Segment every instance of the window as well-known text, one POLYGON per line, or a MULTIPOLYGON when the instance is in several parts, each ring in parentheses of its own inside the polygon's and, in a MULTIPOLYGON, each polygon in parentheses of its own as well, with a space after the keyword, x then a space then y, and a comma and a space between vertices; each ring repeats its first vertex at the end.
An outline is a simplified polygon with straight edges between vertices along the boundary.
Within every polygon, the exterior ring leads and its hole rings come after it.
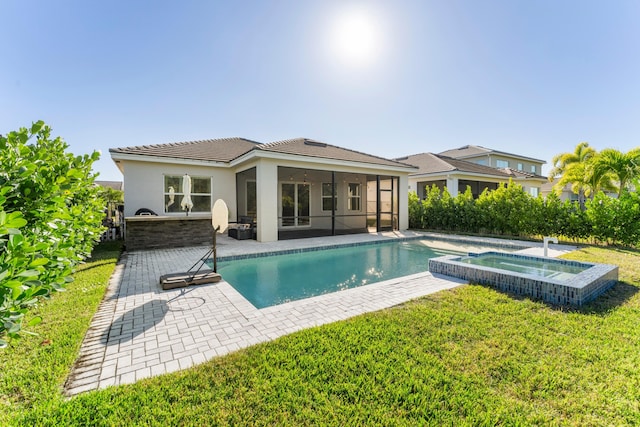
POLYGON ((337 203, 336 186, 329 183, 322 183, 322 211, 332 211, 334 208, 337 209, 337 203), (333 200, 333 206, 332 203, 332 198, 333 200))
POLYGON ((481 165, 485 165, 485 166, 487 165, 487 161, 485 159, 481 159, 479 160, 478 160, 474 163, 481 165))
MULTIPOLYGON (((183 190, 183 182, 184 176, 174 175, 164 175, 164 201, 165 213, 176 213, 185 212, 181 207, 181 203, 184 195, 183 190)), ((197 177, 191 176, 191 198, 193 205, 190 212, 210 212, 212 204, 211 201, 211 179, 208 177, 197 177)))
POLYGON ((531 172, 533 173, 537 173, 537 170, 536 165, 532 165, 531 168, 531 172))
POLYGON ((504 160, 496 160, 496 167, 501 168, 508 168, 509 166, 509 162, 504 160))
POLYGON ((531 196, 536 197, 538 197, 539 193, 539 188, 533 187, 531 189, 530 187, 530 192, 531 196))
POLYGON ((523 165, 523 163, 518 163, 517 166, 517 170, 522 171, 524 170, 523 165))
POLYGON ((361 211, 361 184, 357 183, 348 183, 348 198, 347 200, 348 210, 355 211, 361 211))

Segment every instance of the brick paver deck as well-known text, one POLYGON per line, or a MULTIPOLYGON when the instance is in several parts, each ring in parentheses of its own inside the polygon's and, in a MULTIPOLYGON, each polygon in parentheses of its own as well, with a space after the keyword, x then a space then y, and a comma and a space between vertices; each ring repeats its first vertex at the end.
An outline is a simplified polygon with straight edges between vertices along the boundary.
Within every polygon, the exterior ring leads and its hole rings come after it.
MULTIPOLYGON (((421 296, 462 285, 461 281, 435 277, 427 272, 261 309, 257 309, 226 282, 163 291, 159 285, 159 276, 166 273, 186 271, 208 251, 207 246, 175 249, 126 252, 119 262, 109 284, 108 289, 83 342, 78 359, 65 385, 65 394, 71 396, 85 391, 134 382, 140 379, 184 369, 225 354, 306 328, 346 319, 360 314, 393 306, 421 296)), ((218 255, 222 256, 394 238, 398 233, 384 233, 263 243, 251 241, 238 241, 220 236, 218 243, 218 255)))

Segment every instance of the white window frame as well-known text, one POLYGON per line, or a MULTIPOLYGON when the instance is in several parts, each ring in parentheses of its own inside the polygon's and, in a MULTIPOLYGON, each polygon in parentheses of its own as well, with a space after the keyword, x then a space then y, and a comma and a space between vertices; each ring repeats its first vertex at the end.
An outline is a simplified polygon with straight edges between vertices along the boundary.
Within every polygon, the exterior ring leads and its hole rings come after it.
POLYGON ((535 165, 531 165, 531 173, 537 173, 537 166, 535 165))
MULTIPOLYGON (((329 209, 325 209, 324 207, 324 203, 325 199, 329 199, 330 200, 332 196, 330 195, 325 195, 324 193, 324 189, 325 185, 331 186, 333 184, 330 182, 322 182, 321 185, 320 194, 321 192, 321 210, 324 212, 329 212, 333 210, 329 209)), ((335 183, 333 187, 334 208, 337 212, 338 206, 337 183, 335 183)))
MULTIPOLYGON (((182 180, 185 175, 167 174, 163 174, 163 213, 170 215, 184 215, 186 211, 185 209, 184 212, 180 206, 184 193, 182 191, 182 180), (167 189, 167 178, 179 178, 180 180, 179 188, 174 188, 174 194, 173 192, 174 200, 170 206, 177 206, 178 210, 168 211, 168 207, 165 199, 172 194, 168 191, 164 191, 167 189)), ((192 201, 194 196, 201 197, 208 197, 209 201, 207 209, 198 211, 193 209, 188 212, 195 214, 201 214, 210 213, 212 204, 213 196, 212 198, 213 186, 212 177, 208 176, 190 176, 192 183, 192 189, 194 186, 194 180, 208 180, 210 192, 208 193, 199 193, 191 192, 192 201)))

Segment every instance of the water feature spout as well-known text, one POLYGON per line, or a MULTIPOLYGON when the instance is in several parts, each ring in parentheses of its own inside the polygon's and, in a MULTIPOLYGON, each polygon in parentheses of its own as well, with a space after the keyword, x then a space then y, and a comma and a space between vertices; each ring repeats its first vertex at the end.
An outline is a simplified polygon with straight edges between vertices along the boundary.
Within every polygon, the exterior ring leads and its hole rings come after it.
POLYGON ((548 245, 550 242, 553 243, 557 244, 558 243, 558 239, 556 237, 552 237, 546 236, 544 238, 543 236, 544 253, 544 257, 548 257, 548 245))

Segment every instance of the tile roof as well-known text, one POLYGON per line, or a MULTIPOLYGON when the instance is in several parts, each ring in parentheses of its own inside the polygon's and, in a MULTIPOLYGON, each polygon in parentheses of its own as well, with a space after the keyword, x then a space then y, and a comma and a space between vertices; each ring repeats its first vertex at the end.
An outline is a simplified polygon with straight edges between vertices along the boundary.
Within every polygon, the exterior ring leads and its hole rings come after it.
POLYGON ((396 161, 344 148, 305 138, 298 138, 268 143, 264 144, 239 137, 207 140, 115 148, 110 148, 110 153, 197 160, 224 162, 229 162, 253 150, 277 153, 346 161, 398 167, 413 168, 413 166, 396 161))
POLYGON ((460 172, 495 176, 499 178, 539 179, 547 181, 546 177, 531 173, 507 168, 500 169, 478 164, 463 160, 456 159, 438 154, 430 153, 423 153, 396 159, 415 166, 420 169, 414 174, 421 174, 444 173, 456 171, 460 172))
POLYGON ((494 150, 485 148, 486 147, 471 145, 467 145, 462 147, 454 149, 447 150, 438 154, 449 157, 456 158, 479 155, 490 153, 495 151, 494 150))
POLYGON ((524 178, 541 179, 547 181, 548 181, 548 178, 544 176, 520 170, 518 170, 510 168, 502 168, 504 169, 500 169, 511 176, 520 178, 524 178))
POLYGON ((260 150, 285 154, 289 154, 320 158, 365 163, 388 166, 412 168, 409 164, 372 155, 336 146, 319 141, 303 138, 297 138, 264 144, 259 147, 260 150))
POLYGON ((474 145, 467 145, 465 146, 444 151, 438 154, 445 156, 460 159, 485 155, 490 154, 495 154, 518 158, 526 159, 542 163, 547 163, 543 160, 537 159, 530 157, 512 153, 505 152, 474 145))
POLYGON ((487 166, 477 164, 470 162, 432 153, 423 153, 396 159, 413 165, 419 168, 417 174, 436 173, 451 172, 455 171, 488 175, 504 178, 508 178, 510 175, 504 171, 487 166))
POLYGON ((243 138, 237 137, 228 138, 214 139, 196 141, 182 142, 115 148, 109 149, 110 153, 128 154, 148 156, 211 161, 228 162, 248 152, 262 144, 243 138))

